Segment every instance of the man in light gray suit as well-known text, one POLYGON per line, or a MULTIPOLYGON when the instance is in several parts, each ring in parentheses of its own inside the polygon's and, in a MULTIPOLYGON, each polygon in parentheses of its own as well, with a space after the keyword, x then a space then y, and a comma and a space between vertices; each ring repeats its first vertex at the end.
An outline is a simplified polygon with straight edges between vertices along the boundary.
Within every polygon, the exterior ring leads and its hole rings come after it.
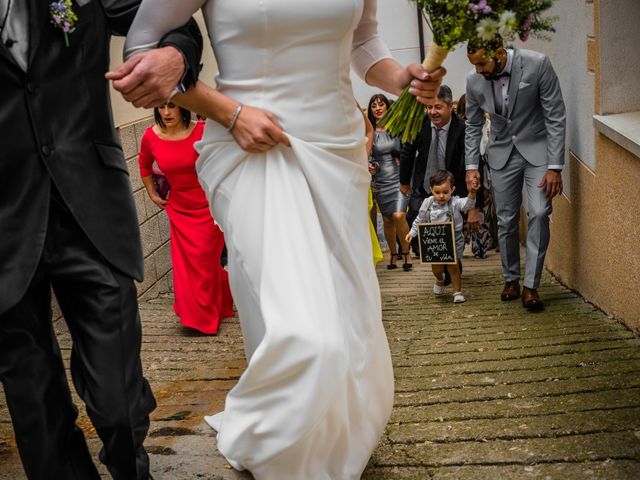
POLYGON ((549 217, 552 211, 552 198, 562 192, 561 171, 564 165, 566 120, 564 103, 557 76, 548 58, 541 53, 522 49, 504 49, 501 39, 489 45, 484 45, 480 48, 468 47, 468 57, 476 70, 468 75, 466 89, 467 125, 465 138, 467 182, 479 177, 478 168, 479 149, 484 121, 483 111, 490 113, 491 129, 487 152, 487 159, 493 184, 498 221, 499 241, 505 286, 500 298, 504 301, 516 300, 520 295, 519 214, 522 201, 523 184, 526 188, 528 224, 524 284, 522 295, 523 306, 529 310, 542 310, 544 306, 537 291, 539 285, 549 238, 549 217))

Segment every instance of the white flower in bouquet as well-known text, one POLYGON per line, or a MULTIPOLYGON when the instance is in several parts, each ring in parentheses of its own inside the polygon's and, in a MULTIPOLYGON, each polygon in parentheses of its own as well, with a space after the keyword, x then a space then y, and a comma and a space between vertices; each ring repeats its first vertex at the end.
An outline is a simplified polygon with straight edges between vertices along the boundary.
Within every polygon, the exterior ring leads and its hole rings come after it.
POLYGON ((502 37, 506 39, 510 39, 514 37, 514 33, 518 26, 518 20, 514 11, 506 10, 500 14, 498 22, 498 32, 502 37))
POLYGON ((499 23, 495 20, 491 18, 482 18, 478 23, 476 30, 479 38, 484 41, 489 41, 493 40, 498 32, 499 27, 499 23))

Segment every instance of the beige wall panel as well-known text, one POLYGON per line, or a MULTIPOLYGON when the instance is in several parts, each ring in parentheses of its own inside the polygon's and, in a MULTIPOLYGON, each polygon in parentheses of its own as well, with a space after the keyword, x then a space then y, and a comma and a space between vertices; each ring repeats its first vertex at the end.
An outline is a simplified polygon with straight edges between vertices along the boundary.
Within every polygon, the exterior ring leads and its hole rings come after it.
POLYGON ((547 258, 547 266, 563 283, 576 290, 600 308, 624 322, 636 332, 640 332, 640 296, 636 291, 640 281, 640 257, 637 240, 640 236, 640 198, 637 187, 640 183, 640 159, 603 136, 596 134, 596 155, 599 163, 597 177, 571 154, 572 189, 570 199, 560 197, 554 201, 551 242, 547 258))

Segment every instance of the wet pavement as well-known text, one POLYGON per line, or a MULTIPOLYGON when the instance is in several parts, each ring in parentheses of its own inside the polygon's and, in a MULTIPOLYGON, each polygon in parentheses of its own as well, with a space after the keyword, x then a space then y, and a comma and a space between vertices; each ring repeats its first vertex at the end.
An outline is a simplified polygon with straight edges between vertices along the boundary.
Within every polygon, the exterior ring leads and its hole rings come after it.
MULTIPOLYGON (((414 271, 386 270, 383 261, 378 268, 383 300, 383 319, 392 350, 396 379, 396 404, 385 433, 362 478, 369 479, 530 479, 560 480, 589 479, 623 480, 640 478, 640 339, 545 273, 540 292, 548 307, 541 313, 527 313, 518 302, 501 302, 499 296, 502 286, 498 254, 492 251, 487 259, 464 258, 463 289, 468 302, 454 306, 450 294, 434 298, 430 268, 414 263, 414 271)), ((152 414, 152 427, 146 443, 155 479, 248 479, 252 476, 232 470, 215 449, 215 434, 202 420, 203 415, 221 410, 226 392, 235 384, 245 365, 241 334, 237 319, 226 320, 217 337, 199 335, 180 326, 172 311, 172 297, 168 295, 140 304, 144 331, 143 362, 160 407, 152 414)), ((4 397, 0 401, 0 480, 25 479, 14 445, 4 397)), ((95 455, 101 446, 83 412, 80 421, 95 455)), ((66 359, 70 352, 70 338, 62 322, 57 322, 58 337, 66 359)))

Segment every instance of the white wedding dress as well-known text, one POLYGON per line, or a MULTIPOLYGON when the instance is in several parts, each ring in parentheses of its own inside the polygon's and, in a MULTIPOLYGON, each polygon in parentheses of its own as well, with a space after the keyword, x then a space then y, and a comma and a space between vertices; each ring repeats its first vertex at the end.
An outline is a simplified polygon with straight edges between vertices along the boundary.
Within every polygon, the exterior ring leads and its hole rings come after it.
POLYGON ((206 419, 217 432, 218 449, 236 469, 249 469, 257 480, 359 479, 386 425, 393 404, 393 375, 388 344, 381 320, 379 288, 372 264, 372 249, 367 208, 368 171, 364 145, 364 126, 355 102, 349 76, 351 62, 362 76, 370 66, 390 54, 376 35, 375 0, 144 0, 127 40, 127 55, 153 46, 164 33, 182 24, 202 6, 220 72, 216 80, 219 91, 245 104, 273 111, 291 140, 291 147, 280 145, 263 154, 250 154, 242 150, 223 126, 208 120, 203 140, 196 145, 200 155, 197 165, 200 181, 210 201, 212 213, 225 232, 229 253, 229 276, 242 327, 248 367, 226 398, 225 411, 206 419))

